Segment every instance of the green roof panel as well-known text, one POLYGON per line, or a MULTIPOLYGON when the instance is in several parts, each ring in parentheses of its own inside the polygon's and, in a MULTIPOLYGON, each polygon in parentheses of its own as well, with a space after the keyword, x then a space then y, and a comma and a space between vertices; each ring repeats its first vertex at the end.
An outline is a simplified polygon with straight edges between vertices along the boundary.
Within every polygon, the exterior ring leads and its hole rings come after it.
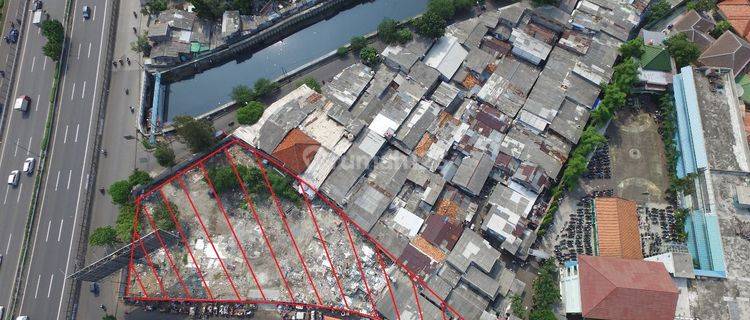
POLYGON ((641 55, 640 64, 644 70, 661 71, 668 72, 672 71, 671 62, 670 56, 665 48, 661 47, 654 46, 648 45, 643 45, 644 52, 642 56, 641 55))

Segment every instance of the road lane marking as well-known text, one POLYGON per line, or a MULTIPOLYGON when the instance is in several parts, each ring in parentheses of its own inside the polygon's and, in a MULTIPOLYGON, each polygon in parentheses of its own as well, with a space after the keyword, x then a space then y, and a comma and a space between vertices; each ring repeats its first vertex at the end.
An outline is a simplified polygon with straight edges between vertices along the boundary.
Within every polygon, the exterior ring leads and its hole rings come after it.
POLYGON ((55 191, 59 190, 58 189, 59 180, 60 176, 60 172, 58 169, 57 176, 57 177, 55 185, 55 191))
POLYGON ((7 201, 7 197, 9 192, 10 186, 9 184, 6 188, 6 191, 3 203, 4 205, 7 201))
POLYGON ((96 8, 98 7, 94 6, 93 7, 92 21, 95 21, 96 17, 96 8))
POLYGON ((20 197, 22 193, 23 185, 23 184, 22 182, 19 186, 19 191, 17 197, 17 203, 21 202, 20 201, 20 197))
POLYGON ((48 242, 50 232, 51 224, 51 220, 48 221, 48 226, 45 239, 45 243, 48 242))
POLYGON ((86 88, 86 81, 83 82, 83 87, 81 97, 82 101, 84 99, 86 88))
MULTIPOLYGON (((80 208, 82 191, 83 180, 90 144, 89 144, 92 134, 92 124, 94 120, 94 110, 96 99, 96 93, 92 97, 91 107, 88 112, 90 115, 86 137, 86 145, 83 158, 84 160, 81 169, 79 188, 76 203, 76 207, 73 212, 74 218, 71 234, 74 235, 77 223, 78 213, 80 208)), ((107 7, 110 1, 104 1, 104 17, 102 23, 100 39, 99 43, 101 44, 98 49, 97 67, 95 75, 94 92, 97 92, 98 86, 98 81, 100 74, 102 63, 102 57, 105 31, 107 23, 107 7)), ((55 319, 60 319, 61 315, 64 295, 67 277, 63 277, 57 314, 55 319)), ((70 236, 68 252, 65 262, 65 270, 64 275, 69 274, 70 260, 72 252, 74 236, 70 236)), ((78 241, 85 241, 85 239, 81 239, 78 241)), ((75 22, 72 27, 75 28, 75 22)))
MULTIPOLYGON (((20 57, 20 66, 23 66, 26 55, 27 45, 29 37, 23 37, 23 46, 19 53, 20 57)), ((7 137, 8 132, 10 132, 10 128, 12 128, 13 116, 8 117, 8 122, 5 127, 5 132, 4 137, 7 137)), ((0 149, 0 167, 2 167, 2 163, 4 160, 5 150, 5 146, 7 146, 7 143, 3 143, 0 149)), ((17 93, 19 84, 23 81, 20 80, 24 74, 20 73, 18 78, 15 82, 13 92, 17 93)), ((28 19, 26 30, 29 30, 31 23, 31 19, 28 19)), ((7 63, 7 56, 6 61, 7 63)), ((103 36, 102 39, 103 42, 103 36)), ((7 198, 7 192, 6 195, 7 198)))
POLYGON ((60 223, 58 235, 57 240, 59 243, 61 239, 62 227, 63 229, 64 218, 60 223))
POLYGON ((87 58, 90 59, 91 50, 92 44, 93 43, 89 42, 88 51, 87 58))
POLYGON ((38 111, 38 108, 40 99, 40 95, 38 93, 35 106, 35 111, 38 111))
POLYGON ((26 155, 27 157, 30 153, 31 148, 31 144, 33 136, 30 136, 29 139, 28 147, 26 151, 26 155))
POLYGON ((20 143, 20 138, 17 138, 16 147, 15 145, 14 153, 14 157, 18 156, 17 155, 18 148, 20 143))
POLYGON ((34 71, 35 64, 36 58, 36 56, 33 56, 32 61, 30 72, 31 73, 35 72, 34 71))
POLYGON ((53 284, 54 274, 55 273, 51 274, 49 286, 48 291, 47 298, 50 298, 52 285, 53 284))
POLYGON ((80 58, 80 56, 82 45, 82 43, 79 43, 77 54, 77 60, 81 59, 80 58))
POLYGON ((74 81, 72 90, 71 95, 70 101, 71 100, 73 100, 76 86, 76 84, 74 81))
POLYGON ((68 177, 66 189, 69 190, 70 186, 71 178, 72 174, 72 170, 73 169, 69 170, 69 177, 68 177))
POLYGON ((67 138, 69 126, 67 125, 66 124, 64 135, 64 139, 63 143, 65 144, 67 142, 67 138))
POLYGON ((48 59, 47 56, 44 57, 43 70, 46 70, 46 67, 48 59))
POLYGON ((36 299, 38 295, 38 291, 41 278, 41 274, 38 275, 38 280, 36 286, 35 292, 34 299, 36 299))
POLYGON ((8 242, 6 246, 5 254, 6 256, 9 252, 9 248, 11 243, 12 237, 12 232, 9 236, 8 242))
POLYGON ((80 123, 79 122, 76 126, 76 129, 74 141, 75 142, 77 143, 78 142, 78 138, 79 134, 80 123))

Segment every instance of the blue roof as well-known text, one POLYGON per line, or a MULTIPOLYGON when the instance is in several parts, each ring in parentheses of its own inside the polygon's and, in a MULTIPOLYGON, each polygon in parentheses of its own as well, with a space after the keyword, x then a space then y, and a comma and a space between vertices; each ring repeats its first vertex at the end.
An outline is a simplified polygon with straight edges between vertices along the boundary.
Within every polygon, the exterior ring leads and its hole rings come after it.
POLYGON ((698 104, 697 93, 694 80, 692 67, 688 66, 682 68, 680 74, 674 75, 673 80, 675 104, 677 115, 677 127, 676 138, 679 154, 677 168, 677 175, 681 178, 690 173, 698 172, 698 170, 707 168, 707 157, 701 119, 698 104))
POLYGON ((699 210, 695 210, 689 215, 685 225, 685 229, 688 233, 687 246, 692 257, 696 260, 698 265, 695 269, 695 274, 710 277, 726 277, 726 269, 724 261, 724 253, 717 216, 713 214, 705 214, 699 210))
POLYGON ((150 140, 149 138, 150 143, 155 143, 155 133, 159 123, 160 116, 163 106, 162 99, 164 95, 166 90, 166 86, 161 84, 161 73, 155 73, 155 81, 154 88, 156 88, 153 96, 151 112, 151 116, 150 123, 151 121, 150 140))

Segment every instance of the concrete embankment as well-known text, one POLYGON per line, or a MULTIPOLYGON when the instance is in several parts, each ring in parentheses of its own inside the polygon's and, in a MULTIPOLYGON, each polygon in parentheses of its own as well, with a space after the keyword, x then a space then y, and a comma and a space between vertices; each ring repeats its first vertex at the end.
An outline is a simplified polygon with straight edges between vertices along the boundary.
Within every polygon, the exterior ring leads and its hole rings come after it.
POLYGON ((172 83, 189 78, 201 72, 233 60, 248 59, 252 57, 251 53, 277 42, 294 33, 320 21, 330 18, 338 13, 365 1, 361 0, 332 0, 317 5, 283 20, 268 28, 256 34, 224 47, 219 47, 208 54, 199 58, 161 72, 164 83, 172 83))

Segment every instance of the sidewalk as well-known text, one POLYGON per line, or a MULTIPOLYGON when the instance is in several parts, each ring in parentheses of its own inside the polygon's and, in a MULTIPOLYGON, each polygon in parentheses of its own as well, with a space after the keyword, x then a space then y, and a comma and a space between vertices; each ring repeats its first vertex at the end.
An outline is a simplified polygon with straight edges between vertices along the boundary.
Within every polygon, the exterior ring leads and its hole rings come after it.
MULTIPOLYGON (((150 154, 144 151, 139 141, 135 139, 129 140, 124 136, 138 136, 135 125, 137 116, 128 107, 137 105, 142 71, 140 67, 143 63, 139 56, 130 50, 130 43, 136 40, 136 36, 132 29, 135 25, 141 34, 146 28, 147 17, 141 17, 139 1, 120 1, 120 6, 113 57, 117 59, 129 57, 132 63, 118 66, 112 69, 105 119, 101 143, 101 147, 108 152, 108 156, 99 155, 99 165, 96 177, 96 190, 102 187, 106 188, 113 182, 125 178, 136 168, 147 171, 160 170, 150 154), (124 93, 127 88, 130 94, 124 93)), ((122 319, 125 309, 117 300, 119 273, 116 273, 100 282, 100 295, 96 297, 88 291, 88 283, 84 283, 79 299, 77 319, 97 319, 102 317, 104 313, 98 306, 105 305, 110 313, 115 313, 118 319, 122 319)), ((92 208, 90 231, 100 226, 114 225, 119 209, 111 203, 109 196, 96 192, 92 208)), ((86 263, 90 263, 108 254, 107 248, 89 247, 86 258, 86 263)))

